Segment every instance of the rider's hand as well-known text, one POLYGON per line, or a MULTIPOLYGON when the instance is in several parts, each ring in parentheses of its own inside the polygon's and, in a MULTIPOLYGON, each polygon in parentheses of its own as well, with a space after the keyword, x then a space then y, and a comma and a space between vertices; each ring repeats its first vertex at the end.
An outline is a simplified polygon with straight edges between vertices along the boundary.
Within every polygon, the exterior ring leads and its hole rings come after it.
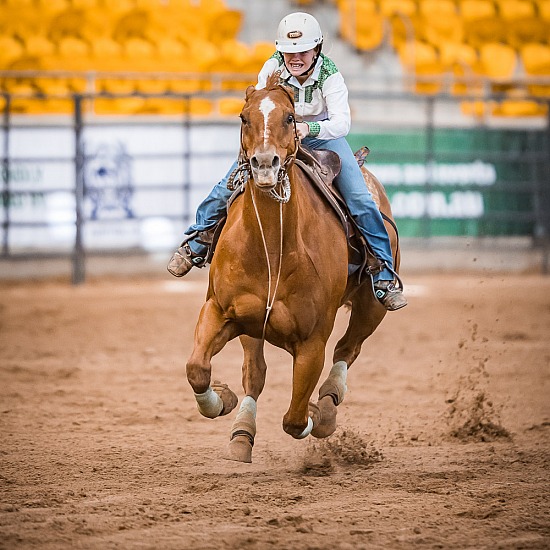
POLYGON ((296 129, 298 137, 300 140, 308 136, 309 132, 309 128, 308 124, 304 122, 301 122, 296 124, 296 129))

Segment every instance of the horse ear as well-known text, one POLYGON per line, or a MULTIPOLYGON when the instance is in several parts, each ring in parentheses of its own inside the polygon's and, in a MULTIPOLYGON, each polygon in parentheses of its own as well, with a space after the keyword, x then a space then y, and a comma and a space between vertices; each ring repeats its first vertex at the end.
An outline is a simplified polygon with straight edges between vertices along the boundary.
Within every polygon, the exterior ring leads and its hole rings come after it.
POLYGON ((245 95, 245 100, 248 101, 252 93, 256 90, 255 87, 256 86, 251 85, 247 87, 245 95))

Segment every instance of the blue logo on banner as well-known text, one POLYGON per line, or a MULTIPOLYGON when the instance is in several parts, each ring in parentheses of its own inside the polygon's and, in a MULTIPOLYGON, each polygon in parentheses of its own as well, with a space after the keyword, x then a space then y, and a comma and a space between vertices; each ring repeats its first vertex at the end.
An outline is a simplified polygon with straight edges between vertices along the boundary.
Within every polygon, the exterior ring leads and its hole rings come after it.
POLYGON ((84 177, 85 193, 92 206, 90 217, 93 221, 102 218, 118 219, 121 214, 126 218, 133 218, 134 215, 131 204, 134 190, 132 182, 131 167, 131 157, 126 151, 124 144, 119 142, 101 143, 93 151, 86 151, 86 155, 84 167, 84 177))

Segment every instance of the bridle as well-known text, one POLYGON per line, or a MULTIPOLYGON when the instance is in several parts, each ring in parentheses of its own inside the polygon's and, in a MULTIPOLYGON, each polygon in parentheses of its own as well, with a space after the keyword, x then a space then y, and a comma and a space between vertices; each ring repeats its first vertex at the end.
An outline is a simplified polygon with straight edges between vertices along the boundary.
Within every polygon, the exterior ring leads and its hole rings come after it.
MULTIPOLYGON (((291 192, 290 182, 288 174, 288 167, 295 161, 299 146, 300 141, 297 132, 296 118, 293 114, 294 143, 295 143, 294 151, 288 155, 279 170, 276 186, 267 193, 269 197, 282 204, 286 204, 290 200, 291 192), (281 189, 280 194, 276 189, 281 189)), ((246 156, 243 144, 243 138, 242 125, 241 123, 240 138, 240 149, 237 167, 230 176, 227 183, 227 189, 234 191, 240 186, 242 190, 252 177, 252 171, 249 159, 246 156)))

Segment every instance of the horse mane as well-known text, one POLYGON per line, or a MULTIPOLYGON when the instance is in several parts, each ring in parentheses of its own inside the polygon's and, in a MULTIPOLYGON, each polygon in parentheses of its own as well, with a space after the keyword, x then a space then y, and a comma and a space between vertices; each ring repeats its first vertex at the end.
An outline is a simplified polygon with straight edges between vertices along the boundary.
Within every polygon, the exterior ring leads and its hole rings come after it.
POLYGON ((276 89, 281 85, 280 83, 280 79, 281 71, 276 71, 272 73, 267 77, 267 79, 266 84, 264 89, 267 91, 271 91, 276 89))
POLYGON ((282 71, 278 70, 279 71, 275 71, 268 76, 264 90, 268 92, 278 90, 285 92, 285 93, 294 108, 294 92, 292 88, 282 81, 280 77, 282 71))

